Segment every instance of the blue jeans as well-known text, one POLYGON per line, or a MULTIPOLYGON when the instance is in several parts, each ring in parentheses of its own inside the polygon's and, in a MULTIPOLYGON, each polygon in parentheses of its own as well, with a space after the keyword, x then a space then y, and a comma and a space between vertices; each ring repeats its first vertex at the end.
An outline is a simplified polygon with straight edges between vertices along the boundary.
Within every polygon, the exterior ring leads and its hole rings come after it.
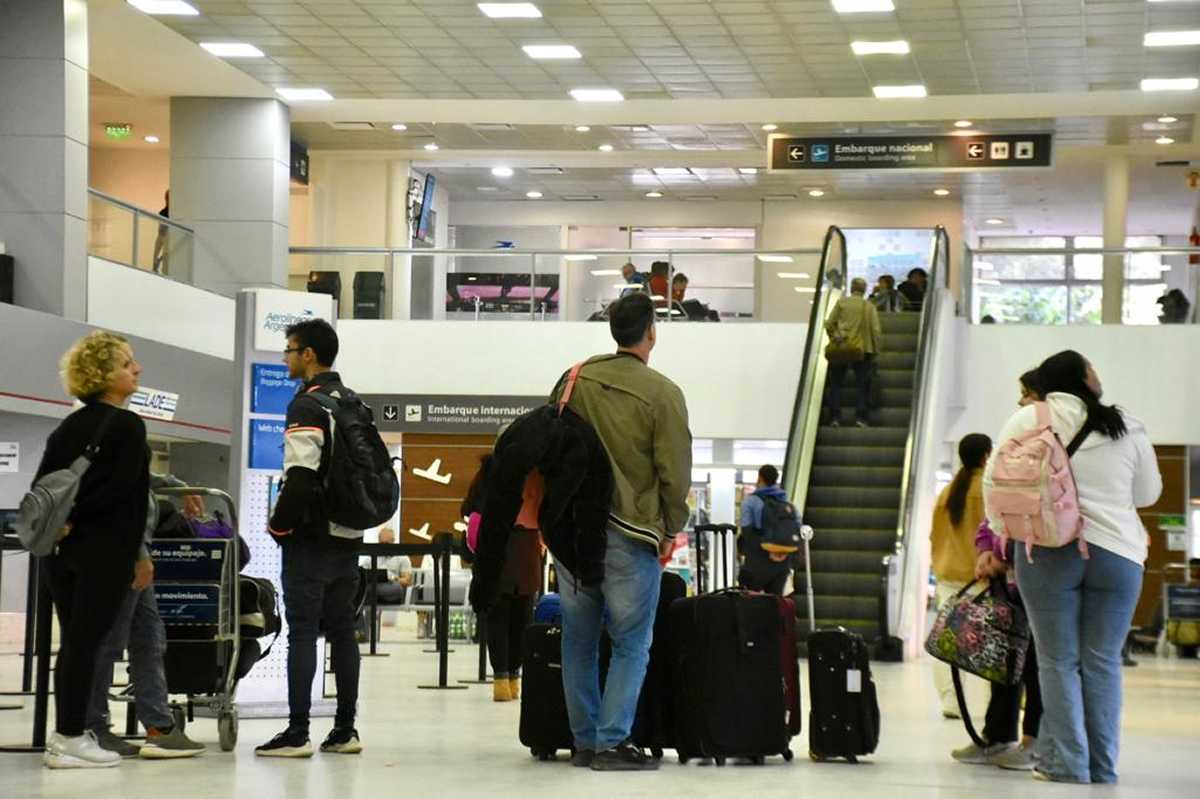
POLYGON ((573 576, 557 563, 563 614, 562 658, 563 686, 576 749, 606 750, 629 738, 649 658, 655 615, 661 583, 661 568, 654 549, 609 528, 607 535, 604 581, 599 588, 578 586, 573 576), (603 696, 599 684, 599 646, 607 609, 607 631, 612 641, 613 649, 603 696))
POLYGON ((1083 559, 1075 546, 1033 549, 1033 563, 1029 563, 1019 546, 1016 561, 1017 582, 1032 626, 1037 648, 1044 713, 1038 742, 1039 770, 1059 780, 1084 783, 1116 783, 1122 698, 1121 651, 1142 586, 1143 566, 1092 544, 1089 559, 1083 559))
POLYGON ((102 644, 95 663, 95 674, 86 722, 87 729, 100 731, 109 727, 108 691, 112 684, 114 663, 127 647, 129 655, 129 671, 137 716, 145 728, 167 729, 172 727, 173 721, 169 705, 163 658, 166 648, 165 630, 159 613, 153 586, 140 591, 129 590, 113 626, 102 644))

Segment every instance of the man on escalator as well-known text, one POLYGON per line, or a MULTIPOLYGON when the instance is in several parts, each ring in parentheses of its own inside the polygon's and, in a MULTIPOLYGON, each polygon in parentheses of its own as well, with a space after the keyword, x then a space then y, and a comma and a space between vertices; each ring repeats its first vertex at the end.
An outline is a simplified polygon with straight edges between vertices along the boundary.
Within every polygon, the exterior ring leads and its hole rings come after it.
POLYGON ((759 469, 756 491, 744 499, 741 508, 739 548, 744 560, 737 574, 740 587, 783 596, 788 578, 798 564, 800 516, 778 483, 779 473, 776 467, 768 464, 759 469))

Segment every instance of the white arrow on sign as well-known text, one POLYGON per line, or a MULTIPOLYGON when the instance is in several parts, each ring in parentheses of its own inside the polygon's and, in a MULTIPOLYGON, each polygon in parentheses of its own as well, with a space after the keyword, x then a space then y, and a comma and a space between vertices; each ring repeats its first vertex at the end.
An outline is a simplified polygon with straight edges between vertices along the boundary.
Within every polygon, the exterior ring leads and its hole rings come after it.
POLYGON ((967 154, 969 159, 980 160, 984 158, 986 149, 984 143, 980 142, 972 142, 967 145, 967 154))
POLYGON ((452 479, 452 474, 439 474, 440 467, 442 462, 440 458, 434 460, 430 466, 426 469, 414 468, 412 471, 414 475, 445 485, 449 485, 452 479))
POLYGON ((792 161, 803 161, 805 157, 805 147, 798 145, 789 147, 788 152, 788 158, 792 161))
POLYGON ((385 421, 397 421, 399 418, 399 407, 396 405, 385 405, 383 408, 383 416, 385 421))

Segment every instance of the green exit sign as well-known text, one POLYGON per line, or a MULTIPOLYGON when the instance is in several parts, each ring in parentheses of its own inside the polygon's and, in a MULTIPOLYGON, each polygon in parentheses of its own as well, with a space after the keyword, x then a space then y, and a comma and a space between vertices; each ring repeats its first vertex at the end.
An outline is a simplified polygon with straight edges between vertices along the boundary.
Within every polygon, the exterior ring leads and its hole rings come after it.
POLYGON ((128 123, 105 123, 105 133, 109 138, 118 140, 128 138, 132 133, 132 125, 128 123))

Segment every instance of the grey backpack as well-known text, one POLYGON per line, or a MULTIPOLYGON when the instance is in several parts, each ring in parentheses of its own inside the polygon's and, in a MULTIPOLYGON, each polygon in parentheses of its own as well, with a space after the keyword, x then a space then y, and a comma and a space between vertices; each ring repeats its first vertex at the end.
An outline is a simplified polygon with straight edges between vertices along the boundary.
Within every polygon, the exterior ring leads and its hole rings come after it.
POLYGON ((64 530, 73 508, 82 478, 99 452, 100 443, 115 413, 110 413, 100 425, 92 441, 80 456, 67 468, 50 472, 37 479, 21 500, 14 526, 21 544, 34 556, 43 557, 50 555, 64 536, 64 530))

